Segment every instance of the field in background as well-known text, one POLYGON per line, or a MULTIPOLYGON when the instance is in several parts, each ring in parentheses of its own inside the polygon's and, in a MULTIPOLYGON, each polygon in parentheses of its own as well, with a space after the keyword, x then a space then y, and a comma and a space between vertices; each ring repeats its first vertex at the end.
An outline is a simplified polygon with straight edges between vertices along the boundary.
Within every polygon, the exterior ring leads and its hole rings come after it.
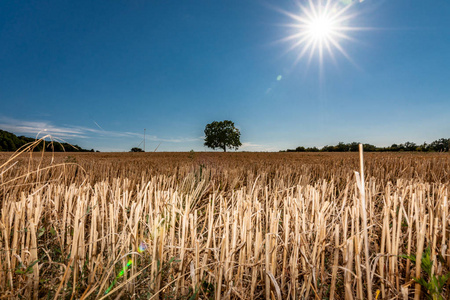
MULTIPOLYGON (((444 276, 450 269, 448 193, 450 178, 450 155, 437 153, 365 153, 365 197, 358 187, 354 171, 360 171, 358 153, 67 153, 26 154, 5 164, 12 153, 0 153, 0 230, 0 296, 29 299, 47 298, 82 299, 104 298, 143 299, 308 299, 405 299, 425 296, 426 288, 413 281, 414 277, 422 277, 427 281, 444 276), (433 264, 429 270, 400 255, 420 256, 428 250, 433 264), (364 211, 363 198, 367 206, 364 211)), ((447 284, 440 293, 446 299, 450 299, 450 292, 447 284)))

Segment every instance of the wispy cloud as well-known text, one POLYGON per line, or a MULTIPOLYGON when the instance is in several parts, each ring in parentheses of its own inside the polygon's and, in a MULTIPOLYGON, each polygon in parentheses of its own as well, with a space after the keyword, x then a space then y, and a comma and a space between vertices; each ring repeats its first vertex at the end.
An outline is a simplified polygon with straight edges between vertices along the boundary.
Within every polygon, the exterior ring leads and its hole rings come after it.
POLYGON ((277 151, 277 149, 273 147, 268 147, 265 145, 257 144, 249 142, 243 142, 241 147, 238 149, 241 151, 277 151))
POLYGON ((160 142, 179 143, 183 143, 199 141, 201 139, 199 138, 160 138, 156 136, 152 135, 148 136, 146 138, 151 141, 160 142))
POLYGON ((87 131, 82 127, 68 126, 55 126, 49 122, 41 121, 22 121, 10 118, 2 117, 0 119, 0 128, 7 131, 10 131, 17 134, 30 134, 38 136, 51 135, 57 138, 86 138, 87 131))
MULTIPOLYGON (((37 137, 41 137, 45 135, 50 135, 57 139, 86 138, 84 139, 101 137, 110 138, 136 138, 143 139, 143 134, 132 132, 109 131, 103 129, 97 122, 93 121, 98 128, 92 128, 88 127, 67 125, 59 126, 55 125, 48 121, 24 121, 6 117, 0 117, 0 129, 12 132, 16 134, 30 135, 34 135, 37 137)), ((186 138, 182 137, 176 138, 161 138, 155 135, 147 135, 146 139, 150 141, 169 143, 184 143, 197 141, 201 138, 186 138)))
POLYGON ((244 148, 257 147, 261 147, 263 146, 259 144, 255 144, 250 142, 244 142, 241 147, 244 148))

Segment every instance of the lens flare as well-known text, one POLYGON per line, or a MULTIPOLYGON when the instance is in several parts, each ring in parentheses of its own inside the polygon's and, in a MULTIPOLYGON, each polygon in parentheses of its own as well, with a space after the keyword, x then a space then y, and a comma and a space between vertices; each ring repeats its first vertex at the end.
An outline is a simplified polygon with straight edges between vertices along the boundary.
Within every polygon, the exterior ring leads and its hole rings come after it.
POLYGON ((138 252, 141 253, 147 249, 148 247, 147 245, 143 240, 138 247, 138 252))
MULTIPOLYGON (((112 283, 105 292, 104 294, 106 295, 107 294, 111 291, 113 287, 117 282, 117 280, 123 276, 124 276, 125 272, 131 267, 133 263, 132 259, 129 259, 126 265, 126 266, 121 269, 116 277, 113 281, 112 283)), ((139 244, 138 248, 138 252, 141 253, 145 251, 148 247, 148 245, 143 241, 139 244)))
POLYGON ((125 267, 121 270, 113 281, 112 283, 105 292, 105 295, 109 293, 113 287, 117 282, 117 280, 125 274, 125 273, 130 267, 133 263, 134 262, 130 259, 129 259, 125 267))

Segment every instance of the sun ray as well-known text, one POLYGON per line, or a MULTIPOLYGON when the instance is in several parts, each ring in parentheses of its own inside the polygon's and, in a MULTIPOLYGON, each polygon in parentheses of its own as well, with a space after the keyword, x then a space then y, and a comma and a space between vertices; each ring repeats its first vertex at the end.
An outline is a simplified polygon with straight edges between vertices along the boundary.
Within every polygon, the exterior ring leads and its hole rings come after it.
POLYGON ((330 39, 330 41, 343 56, 357 68, 360 69, 360 68, 356 63, 348 54, 342 47, 338 42, 333 39, 330 39))
POLYGON ((330 45, 330 43, 327 39, 325 42, 325 45, 332 60, 335 65, 337 64, 337 62, 334 54, 330 45))
POLYGON ((310 40, 305 46, 299 54, 296 59, 294 63, 295 66, 303 57, 307 52, 311 46, 313 42, 313 41, 310 40))

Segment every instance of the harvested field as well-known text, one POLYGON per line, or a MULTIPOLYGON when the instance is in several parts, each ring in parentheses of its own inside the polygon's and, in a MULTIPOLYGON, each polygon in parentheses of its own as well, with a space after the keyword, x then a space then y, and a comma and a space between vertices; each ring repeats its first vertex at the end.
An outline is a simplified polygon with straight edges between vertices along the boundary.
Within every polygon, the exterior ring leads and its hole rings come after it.
MULTIPOLYGON (((9 161, 11 153, 0 153, 0 294, 7 298, 120 299, 421 299, 431 292, 412 278, 441 279, 450 271, 449 226, 449 209, 450 155, 442 153, 364 153, 364 182, 359 184, 355 171, 361 172, 358 153, 44 153, 26 153, 9 161), (433 263, 429 270, 404 256, 422 257, 427 252, 433 263)), ((443 299, 450 299, 449 287, 447 283, 439 293, 443 299)))

